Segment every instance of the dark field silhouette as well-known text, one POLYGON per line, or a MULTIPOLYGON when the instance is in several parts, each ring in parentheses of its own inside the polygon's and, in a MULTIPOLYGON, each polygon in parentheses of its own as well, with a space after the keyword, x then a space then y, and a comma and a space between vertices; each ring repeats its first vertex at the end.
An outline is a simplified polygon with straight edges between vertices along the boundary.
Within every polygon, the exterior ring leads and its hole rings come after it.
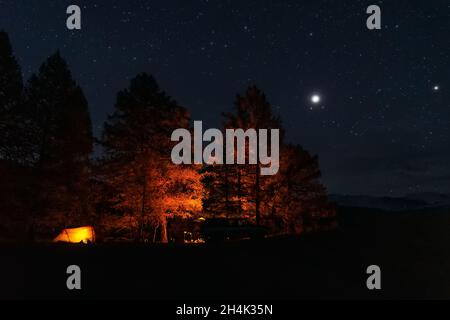
POLYGON ((118 298, 173 299, 261 299, 334 298, 338 299, 423 298, 449 298, 450 266, 448 247, 450 240, 450 211, 445 208, 403 212, 387 212, 371 209, 339 208, 339 228, 333 232, 306 236, 227 243, 212 245, 170 245, 98 244, 90 246, 72 245, 54 245, 30 247, 9 247, 4 245, 1 249, 2 261, 0 270, 4 278, 0 291, 0 298, 118 298), (71 264, 80 265, 82 272, 82 291, 73 292, 66 289, 66 267, 71 264), (369 291, 366 287, 366 267, 372 264, 379 265, 382 273, 381 280, 382 290, 369 291))

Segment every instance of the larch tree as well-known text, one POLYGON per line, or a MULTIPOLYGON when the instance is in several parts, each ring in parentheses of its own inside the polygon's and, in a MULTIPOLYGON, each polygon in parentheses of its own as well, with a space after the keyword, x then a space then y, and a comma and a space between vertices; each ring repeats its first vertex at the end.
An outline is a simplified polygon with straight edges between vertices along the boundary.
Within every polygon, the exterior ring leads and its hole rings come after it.
POLYGON ((173 130, 180 128, 189 128, 189 115, 185 108, 179 106, 174 100, 161 90, 153 77, 144 73, 132 79, 129 88, 118 92, 114 113, 110 115, 104 125, 102 137, 100 142, 103 149, 103 157, 100 162, 99 178, 106 182, 111 188, 115 189, 117 194, 114 207, 129 216, 130 230, 134 230, 134 238, 138 241, 167 241, 167 215, 193 209, 189 204, 194 207, 201 203, 198 194, 198 183, 199 179, 194 169, 185 168, 173 165, 170 157, 173 143, 170 139, 173 130), (180 194, 184 190, 186 194, 180 194))
MULTIPOLYGON (((248 158, 250 153, 258 153, 258 150, 251 150, 248 144, 246 146, 246 165, 237 165, 233 182, 236 193, 236 199, 238 202, 241 216, 246 217, 253 216, 257 225, 260 225, 263 213, 267 215, 272 200, 267 191, 270 187, 273 180, 272 176, 261 176, 261 170, 262 166, 259 161, 256 165, 249 164, 248 158)), ((225 128, 243 129, 244 131, 248 129, 255 129, 257 133, 261 129, 276 129, 280 130, 280 146, 283 141, 284 131, 282 127, 281 120, 273 113, 272 109, 263 92, 254 86, 248 88, 244 96, 238 95, 236 99, 234 113, 225 114, 225 128)))
POLYGON ((283 233, 298 234, 307 231, 314 231, 320 222, 333 217, 334 213, 332 206, 328 203, 326 190, 319 180, 321 173, 319 168, 318 157, 311 155, 300 146, 288 144, 281 149, 280 170, 278 174, 275 178, 273 197, 273 210, 275 229, 283 233))
POLYGON ((246 164, 216 165, 207 166, 203 181, 205 186, 204 209, 216 214, 226 212, 225 217, 230 216, 254 220, 257 225, 264 225, 270 228, 271 232, 278 233, 298 234, 306 230, 314 230, 320 222, 334 217, 334 211, 332 207, 327 201, 326 190, 320 182, 320 171, 317 157, 311 155, 299 146, 284 143, 284 130, 280 120, 274 113, 264 94, 255 87, 249 87, 244 96, 237 96, 234 113, 225 114, 224 130, 229 129, 241 129, 245 131, 249 129, 280 129, 280 148, 279 171, 274 175, 261 175, 262 164, 249 164, 249 155, 253 152, 257 154, 258 150, 251 150, 249 144, 246 144, 246 164))
POLYGON ((220 217, 225 218, 236 217, 240 217, 242 212, 242 203, 243 193, 239 193, 241 185, 238 177, 239 171, 238 165, 232 164, 225 165, 221 164, 211 164, 203 167, 202 182, 204 187, 203 200, 202 198, 204 212, 210 217, 220 217))

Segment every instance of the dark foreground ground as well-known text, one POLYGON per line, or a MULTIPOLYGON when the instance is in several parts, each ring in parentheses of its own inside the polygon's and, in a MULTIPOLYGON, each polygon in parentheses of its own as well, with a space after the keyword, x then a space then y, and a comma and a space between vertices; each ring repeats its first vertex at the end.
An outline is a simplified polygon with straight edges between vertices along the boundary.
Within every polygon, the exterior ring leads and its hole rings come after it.
POLYGON ((0 247, 0 298, 115 298, 180 299, 188 301, 194 299, 307 299, 338 299, 446 298, 450 298, 450 213, 448 209, 437 210, 429 212, 387 213, 358 209, 341 209, 339 230, 332 233, 296 238, 216 245, 183 246, 167 245, 150 246, 116 245, 73 246, 47 245, 30 248, 5 246, 0 247), (66 267, 72 264, 80 265, 82 272, 82 291, 70 291, 66 289, 66 267), (372 264, 380 265, 382 273, 382 290, 373 292, 366 289, 366 267, 372 264))

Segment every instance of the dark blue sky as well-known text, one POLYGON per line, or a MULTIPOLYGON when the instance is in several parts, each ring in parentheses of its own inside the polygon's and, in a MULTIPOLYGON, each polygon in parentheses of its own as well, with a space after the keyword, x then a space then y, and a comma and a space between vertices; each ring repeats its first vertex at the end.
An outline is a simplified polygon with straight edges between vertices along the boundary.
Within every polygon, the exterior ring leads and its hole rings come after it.
POLYGON ((235 94, 244 92, 247 86, 255 84, 265 91, 276 112, 281 115, 290 141, 298 143, 319 156, 324 182, 332 193, 396 195, 428 191, 450 192, 450 4, 447 0, 417 1, 408 0, 374 1, 266 1, 262 0, 230 1, 137 1, 79 1, 44 1, 0 0, 0 28, 8 32, 25 77, 29 77, 49 55, 59 50, 68 63, 76 80, 82 87, 89 101, 95 133, 99 134, 104 120, 112 110, 116 93, 128 85, 128 81, 139 72, 145 71, 154 75, 163 89, 191 111, 193 119, 202 120, 209 126, 220 127, 220 113, 232 109, 235 94), (82 9, 82 31, 66 30, 66 7, 77 3, 82 9), (382 30, 370 31, 366 28, 366 7, 377 3, 382 9, 382 30), (312 107, 309 97, 314 91, 322 95, 322 104, 312 107), (440 90, 432 90, 436 84, 440 90))

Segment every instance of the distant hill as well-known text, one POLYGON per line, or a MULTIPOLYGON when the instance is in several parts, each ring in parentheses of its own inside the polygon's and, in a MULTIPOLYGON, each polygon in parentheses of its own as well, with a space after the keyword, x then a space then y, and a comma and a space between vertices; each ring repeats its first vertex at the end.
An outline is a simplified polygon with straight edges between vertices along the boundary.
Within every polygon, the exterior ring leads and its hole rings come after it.
POLYGON ((392 211, 411 210, 436 207, 450 207, 450 195, 446 194, 427 192, 429 193, 423 193, 409 194, 403 197, 381 197, 361 195, 345 195, 333 194, 329 196, 330 200, 341 206, 352 207, 374 208, 392 211))
POLYGON ((408 199, 416 199, 427 202, 429 206, 450 206, 450 196, 449 194, 439 193, 428 192, 424 193, 417 193, 411 194, 404 196, 408 199))

